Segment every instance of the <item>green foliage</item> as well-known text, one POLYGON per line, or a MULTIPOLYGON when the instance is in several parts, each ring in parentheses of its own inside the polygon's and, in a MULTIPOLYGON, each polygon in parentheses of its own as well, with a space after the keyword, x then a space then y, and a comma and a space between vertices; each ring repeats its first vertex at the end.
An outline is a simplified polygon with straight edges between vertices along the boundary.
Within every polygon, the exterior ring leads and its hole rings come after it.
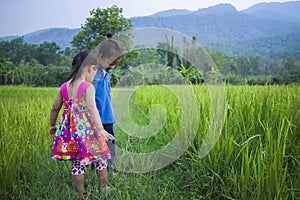
MULTIPOLYGON (((116 86, 121 79, 129 85, 136 83, 140 83, 157 84, 161 82, 166 83, 166 80, 172 80, 170 83, 176 83, 176 78, 173 80, 173 73, 167 71, 177 70, 186 80, 193 84, 200 84, 204 82, 204 74, 208 79, 217 74, 212 72, 211 66, 212 62, 206 62, 203 56, 203 49, 194 47, 197 41, 195 35, 190 42, 183 37, 184 49, 179 49, 174 42, 174 38, 167 38, 167 43, 161 43, 155 48, 146 49, 142 47, 136 47, 132 49, 133 42, 128 31, 132 30, 133 26, 131 21, 126 19, 122 15, 122 9, 112 5, 112 8, 102 9, 95 9, 90 12, 91 16, 86 21, 78 35, 73 39, 76 49, 67 48, 62 51, 56 43, 45 42, 38 45, 26 43, 22 37, 13 39, 10 41, 0 41, 0 84, 4 85, 9 84, 21 84, 39 86, 57 86, 68 79, 71 63, 74 55, 80 49, 92 48, 105 38, 105 34, 108 30, 115 34, 114 38, 120 43, 124 50, 125 54, 121 62, 116 69, 112 70, 112 86, 116 86), (201 67, 204 71, 198 71, 197 66, 192 66, 188 59, 193 59, 193 56, 201 57, 201 67), (152 70, 148 70, 148 64, 156 64, 151 66, 152 70)), ((225 83, 234 85, 243 84, 255 85, 278 84, 292 84, 300 82, 300 62, 298 58, 297 50, 299 39, 299 33, 294 33, 289 38, 289 34, 285 36, 275 36, 271 39, 257 40, 253 43, 249 43, 245 46, 241 43, 232 43, 234 48, 240 48, 240 44, 244 47, 232 53, 225 50, 227 47, 221 48, 217 45, 210 49, 209 55, 216 65, 215 72, 219 71, 220 77, 225 83), (276 44, 279 46, 272 50, 272 59, 265 57, 264 51, 269 52, 269 48, 276 44), (254 47, 262 49, 258 55, 248 56, 247 51, 252 51, 254 47), (286 50, 285 47, 281 48, 286 42, 290 45, 294 45, 292 49, 286 50), (292 56, 283 56, 291 54, 287 51, 292 51, 296 54, 292 56), (266 40, 271 45, 264 49, 266 40)))
MULTIPOLYGON (((226 120, 220 137, 211 152, 204 158, 199 158, 199 150, 206 132, 211 124, 211 99, 209 90, 204 86, 194 86, 195 95, 199 104, 200 118, 198 130, 192 144, 180 158, 165 168, 152 172, 141 174, 118 172, 116 177, 109 172, 108 183, 112 186, 112 190, 108 193, 99 190, 94 172, 89 167, 85 178, 87 199, 251 199, 293 199, 298 199, 300 194, 299 185, 300 128, 299 123, 300 117, 299 113, 300 105, 299 86, 226 86, 227 104, 226 120)), ((49 124, 49 111, 59 88, 43 88, 11 87, 0 87, 0 119, 0 180, 1 184, 0 195, 2 199, 75 199, 75 192, 70 171, 70 163, 61 163, 51 160, 51 153, 52 141, 48 136, 49 124)), ((118 141, 118 147, 136 152, 150 152, 161 148, 174 138, 180 124, 179 115, 184 111, 175 95, 163 86, 145 86, 135 90, 130 109, 132 119, 137 123, 146 126, 150 118, 149 109, 158 104, 166 108, 167 121, 157 134, 149 138, 138 138, 130 136, 125 133, 116 126, 116 133, 118 141)), ((185 85, 177 88, 184 90, 185 85)), ((113 89, 113 98, 117 91, 113 89)))
POLYGON ((8 85, 12 84, 17 85, 42 86, 58 86, 68 79, 70 72, 70 67, 66 66, 46 66, 39 64, 37 60, 33 59, 29 62, 28 62, 26 66, 22 66, 14 64, 10 61, 3 58, 0 61, 0 70, 1 74, 0 81, 0 85, 8 85))
MULTIPOLYGON (((70 67, 73 57, 76 52, 74 49, 67 48, 63 51, 59 51, 58 46, 53 43, 44 43, 38 46, 25 43, 21 37, 10 42, 0 41, 0 69, 1 75, 0 80, 0 84, 21 84, 39 86, 57 86, 68 79, 69 75, 70 67), (26 49, 24 53, 20 49, 26 49)), ((222 80, 228 84, 238 85, 239 84, 259 85, 272 84, 291 84, 300 82, 300 61, 287 56, 281 60, 275 60, 267 61, 261 57, 231 56, 218 52, 210 52, 210 56, 214 61, 219 70, 222 80)), ((149 64, 156 64, 159 68, 151 66, 153 69, 149 71, 147 75, 150 82, 157 84, 161 82, 166 83, 166 80, 171 80, 173 75, 159 69, 164 68, 170 70, 168 67, 161 67, 162 66, 167 66, 167 63, 173 63, 170 68, 173 70, 178 70, 185 79, 193 84, 203 83, 203 79, 202 74, 185 59, 162 50, 166 47, 161 46, 156 49, 145 49, 141 47, 136 49, 132 50, 130 55, 126 56, 116 69, 112 70, 112 86, 116 85, 124 75, 123 81, 131 76, 134 77, 134 70, 141 71, 137 73, 142 73, 141 69, 145 67, 149 64), (167 78, 168 74, 172 77, 167 78)), ((130 86, 137 81, 131 81, 130 86)), ((134 79, 139 79, 137 75, 134 79)), ((159 44, 163 46, 168 44, 159 44)))
POLYGON ((57 44, 53 42, 51 43, 45 42, 41 44, 40 44, 38 48, 37 49, 37 54, 38 52, 37 59, 41 65, 46 65, 44 66, 51 64, 57 65, 58 64, 61 62, 61 55, 58 53, 60 49, 60 47, 56 45, 57 44))
POLYGON ((0 84, 14 84, 15 82, 15 75, 19 73, 19 69, 8 59, 4 58, 0 58, 0 67, 1 77, 0 84))
POLYGON ((266 60, 261 57, 257 56, 252 56, 248 57, 244 55, 235 56, 219 52, 210 52, 209 54, 216 64, 223 80, 228 84, 238 85, 243 84, 255 85, 276 84, 284 84, 299 83, 300 65, 299 60, 288 57, 282 59, 278 59, 266 60))
POLYGON ((140 47, 142 48, 136 47, 137 49, 138 55, 136 59, 132 59, 131 63, 129 60, 129 65, 137 66, 143 64, 158 63, 161 58, 161 56, 160 56, 155 48, 146 48, 140 47))
POLYGON ((11 42, 4 41, 0 41, 0 55, 5 58, 10 59, 13 63, 17 65, 19 64, 24 66, 25 65, 32 59, 33 59, 37 60, 40 64, 45 65, 55 65, 59 64, 62 60, 62 58, 60 54, 60 48, 56 43, 52 42, 53 43, 45 42, 39 45, 31 44, 26 43, 22 37, 21 38, 17 38, 10 41, 11 42))
POLYGON ((200 84, 204 82, 204 79, 199 71, 192 66, 189 66, 187 69, 182 63, 179 67, 178 65, 178 70, 181 75, 188 81, 193 84, 200 84))
POLYGON ((165 65, 161 65, 153 63, 154 64, 144 64, 136 66, 132 67, 134 66, 129 67, 120 79, 117 85, 123 87, 142 85, 151 85, 156 84, 154 85, 165 84, 177 84, 184 83, 184 79, 183 78, 177 70, 173 69, 170 67, 165 65))
POLYGON ((3 85, 13 84, 17 85, 21 84, 35 86, 58 86, 62 83, 67 80, 70 72, 70 67, 75 51, 67 47, 65 51, 60 51, 60 49, 55 43, 51 43, 45 42, 39 45, 35 45, 24 42, 23 38, 16 38, 9 42, 5 41, 0 41, 0 73, 1 71, 0 84, 3 85))
MULTIPOLYGON (((300 60, 300 52, 299 48, 300 42, 300 35, 298 31, 295 31, 290 33, 272 36, 259 38, 260 39, 251 39, 240 42, 234 42, 229 45, 226 49, 232 51, 233 54, 241 54, 251 56, 258 56, 270 59, 282 59, 287 56, 300 60)), ((283 28, 280 29, 283 30, 283 28)))
POLYGON ((93 9, 90 13, 90 17, 87 18, 85 24, 81 26, 81 31, 74 37, 71 43, 76 50, 92 50, 102 41, 106 39, 106 34, 109 30, 114 35, 124 32, 132 30, 133 26, 131 22, 122 16, 123 9, 118 7, 114 5, 112 7, 104 9, 96 8, 98 9, 93 9))

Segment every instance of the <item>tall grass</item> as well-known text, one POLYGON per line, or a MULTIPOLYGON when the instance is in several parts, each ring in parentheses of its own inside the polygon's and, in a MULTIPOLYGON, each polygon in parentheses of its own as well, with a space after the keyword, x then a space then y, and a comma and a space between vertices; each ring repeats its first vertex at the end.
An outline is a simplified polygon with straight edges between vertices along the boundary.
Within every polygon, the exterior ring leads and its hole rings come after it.
MULTIPOLYGON (((97 186, 97 181, 93 172, 89 169, 86 178, 87 199, 259 199, 300 199, 300 193, 300 152, 300 86, 226 86, 227 105, 226 112, 226 118, 221 135, 216 144, 206 157, 202 158, 199 152, 203 143, 203 139, 212 120, 209 90, 204 86, 195 86, 194 90, 199 106, 199 124, 197 132, 192 144, 179 159, 163 169, 142 174, 137 174, 118 172, 116 178, 109 173, 109 183, 112 187, 111 193, 101 193, 97 186)), ((50 157, 52 142, 48 135, 49 117, 49 112, 58 88, 0 87, 0 193, 1 199, 75 199, 69 164, 52 161, 50 157)), ((157 90, 156 86, 149 86, 144 89, 136 90, 131 103, 130 114, 136 124, 145 125, 150 124, 149 111, 152 106, 159 104, 164 107, 167 115, 164 127, 153 137, 139 139, 125 134, 120 128, 116 127, 117 143, 119 147, 135 152, 147 152, 159 149, 172 140, 179 128, 180 118, 183 111, 173 94, 163 89, 157 90)))

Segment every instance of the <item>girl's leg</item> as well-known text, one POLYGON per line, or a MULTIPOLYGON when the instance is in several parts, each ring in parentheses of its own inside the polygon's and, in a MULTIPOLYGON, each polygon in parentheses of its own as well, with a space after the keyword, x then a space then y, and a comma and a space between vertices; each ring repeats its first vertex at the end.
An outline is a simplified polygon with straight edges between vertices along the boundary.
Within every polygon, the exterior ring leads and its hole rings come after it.
POLYGON ((83 198, 84 186, 84 174, 79 174, 81 175, 73 175, 73 180, 76 190, 78 194, 79 198, 83 198))
POLYGON ((102 188, 105 186, 106 186, 107 180, 107 164, 106 160, 102 160, 104 161, 98 161, 93 163, 94 168, 96 168, 96 172, 97 174, 99 187, 102 188))
POLYGON ((97 175, 98 179, 98 183, 100 188, 102 188, 106 185, 107 179, 107 170, 106 168, 101 170, 96 170, 97 175))
POLYGON ((81 166, 79 161, 72 161, 72 170, 73 180, 76 190, 78 194, 79 198, 83 198, 84 186, 84 174, 86 171, 86 166, 81 166))

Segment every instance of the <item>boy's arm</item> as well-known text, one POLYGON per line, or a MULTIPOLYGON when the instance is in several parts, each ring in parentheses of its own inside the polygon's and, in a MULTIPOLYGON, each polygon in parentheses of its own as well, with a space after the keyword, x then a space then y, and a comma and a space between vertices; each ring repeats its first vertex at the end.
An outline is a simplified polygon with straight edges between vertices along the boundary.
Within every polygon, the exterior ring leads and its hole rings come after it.
POLYGON ((87 107, 91 115, 92 120, 94 123, 96 127, 100 132, 101 135, 107 140, 114 140, 114 138, 112 135, 105 131, 101 120, 100 115, 96 106, 95 97, 95 90, 92 84, 87 88, 86 93, 86 97, 87 107))
POLYGON ((101 72, 99 72, 99 68, 96 74, 92 83, 95 89, 96 89, 101 77, 101 72))

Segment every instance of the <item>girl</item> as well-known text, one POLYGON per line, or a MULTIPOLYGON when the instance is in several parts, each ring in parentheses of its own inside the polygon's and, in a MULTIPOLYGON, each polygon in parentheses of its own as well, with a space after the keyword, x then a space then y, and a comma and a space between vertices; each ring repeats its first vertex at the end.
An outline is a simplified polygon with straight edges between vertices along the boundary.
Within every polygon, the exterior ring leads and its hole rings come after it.
POLYGON ((50 134, 54 139, 52 151, 52 159, 60 161, 72 161, 72 172, 74 184, 79 196, 83 198, 84 186, 84 174, 86 171, 86 166, 90 164, 96 168, 96 172, 98 176, 98 181, 101 188, 106 184, 107 176, 107 172, 106 170, 107 164, 106 160, 110 158, 110 152, 106 142, 108 140, 113 141, 114 137, 104 130, 95 102, 95 91, 94 87, 91 83, 98 70, 97 59, 95 55, 86 51, 82 51, 75 56, 72 63, 71 79, 61 86, 51 110, 50 117, 50 134), (62 105, 65 107, 57 127, 55 124, 62 105))

